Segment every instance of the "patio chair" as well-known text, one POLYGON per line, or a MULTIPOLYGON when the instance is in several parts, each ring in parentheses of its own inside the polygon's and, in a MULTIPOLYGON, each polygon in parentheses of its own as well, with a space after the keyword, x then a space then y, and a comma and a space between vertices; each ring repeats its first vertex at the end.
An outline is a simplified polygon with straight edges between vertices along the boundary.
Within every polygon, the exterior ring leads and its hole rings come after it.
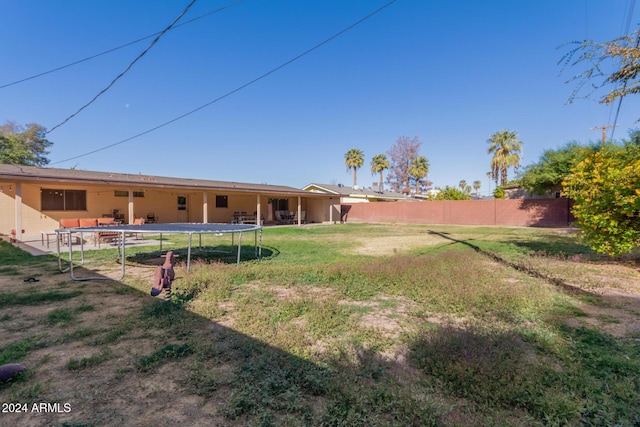
MULTIPOLYGON (((145 219, 143 218, 134 218, 134 225, 141 225, 145 224, 145 219)), ((136 232, 132 232, 134 233, 131 233, 137 240, 140 239, 140 233, 136 232)))
MULTIPOLYGON (((59 224, 59 229, 70 228, 75 228, 80 227, 80 218, 61 218, 59 224)), ((70 244, 66 241, 68 236, 64 233, 60 235, 61 243, 64 244, 70 244)), ((76 239, 79 244, 80 242, 80 237, 76 235, 72 235, 71 238, 76 239)))
POLYGON ((98 226, 98 219, 96 218, 79 218, 79 226, 82 227, 94 227, 98 226))
POLYGON ((156 217, 154 213, 148 213, 146 219, 146 223, 157 223, 158 221, 158 217, 156 217))
MULTIPOLYGON (((103 231, 94 233, 94 246, 97 245, 100 249, 100 243, 103 239, 108 240, 119 239, 119 233, 111 231, 103 231)), ((98 218, 98 226, 107 228, 110 226, 118 224, 114 218, 98 218)))

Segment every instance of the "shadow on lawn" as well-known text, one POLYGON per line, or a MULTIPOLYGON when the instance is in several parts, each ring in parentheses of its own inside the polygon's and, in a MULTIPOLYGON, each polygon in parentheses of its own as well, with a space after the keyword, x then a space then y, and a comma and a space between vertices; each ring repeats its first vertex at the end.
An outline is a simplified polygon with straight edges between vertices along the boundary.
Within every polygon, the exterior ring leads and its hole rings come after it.
MULTIPOLYGON (((0 345, 0 355, 7 355, 6 363, 23 363, 29 368, 28 375, 13 383, 0 385, 0 400, 9 401, 11 396, 23 396, 22 400, 68 402, 73 409, 70 413, 56 412, 39 415, 39 423, 62 425, 172 425, 205 422, 211 425, 439 425, 436 406, 416 399, 393 377, 384 374, 388 370, 398 371, 373 352, 358 349, 355 358, 348 354, 326 357, 317 363, 297 356, 190 311, 188 304, 158 300, 121 282, 72 282, 65 285, 69 299, 36 298, 35 292, 47 293, 60 288, 60 274, 40 279, 38 291, 31 291, 28 299, 18 298, 22 292, 17 290, 13 299, 5 292, 6 305, 0 306, 0 316, 6 316, 7 321, 16 316, 16 310, 41 305, 43 310, 63 310, 71 317, 65 328, 52 324, 38 328, 47 335, 35 344, 29 340, 35 331, 27 327, 9 342, 0 345), (94 324, 81 317, 74 307, 80 303, 90 309, 94 324)), ((26 414, 2 414, 7 424, 19 425, 26 414)), ((78 277, 97 273, 77 266, 78 277)), ((9 323, 0 323, 1 330, 9 323)))
MULTIPOLYGON (((76 423, 80 425, 131 425, 145 419, 145 425, 175 425, 185 422, 189 424, 209 418, 213 425, 252 421, 260 423, 274 423, 283 414, 303 420, 312 416, 318 399, 326 394, 332 380, 331 371, 190 312, 176 304, 154 299, 137 291, 135 295, 120 282, 109 282, 108 286, 117 293, 121 292, 140 301, 136 321, 123 327, 119 318, 110 315, 107 331, 92 339, 103 344, 97 348, 87 343, 87 336, 75 340, 68 333, 64 341, 68 344, 75 341, 74 346, 85 346, 83 353, 90 354, 103 347, 101 358, 87 357, 70 363, 62 356, 45 363, 23 362, 29 353, 50 345, 53 354, 63 338, 55 337, 58 332, 54 326, 47 343, 38 342, 38 346, 28 346, 26 338, 15 343, 5 343, 0 349, 1 356, 12 351, 19 359, 4 361, 8 363, 24 363, 31 372, 19 381, 0 386, 0 394, 12 386, 20 396, 19 389, 36 390, 39 382, 51 381, 48 394, 40 392, 31 397, 36 400, 69 402, 74 411, 46 414, 46 423, 76 423), (134 339, 142 332, 136 323, 148 325, 148 339, 134 339), (147 393, 140 393, 141 385, 154 383, 161 389, 155 393, 146 386, 147 393), (119 396, 131 396, 136 405, 124 404, 119 396), (56 374, 50 380, 47 371, 63 372, 62 377, 56 374), (146 353, 140 354, 140 346, 151 347, 146 353), (119 372, 127 372, 126 376, 115 382, 119 372), (202 396, 201 402, 195 405, 194 396, 202 396), (75 384, 74 389, 64 388, 62 384, 75 384), (152 346, 141 344, 151 338, 152 346)), ((88 297, 86 288, 72 296, 88 297)), ((3 414, 6 423, 11 423, 11 414, 3 414)))
MULTIPOLYGON (((237 264, 237 252, 229 245, 219 245, 214 247, 203 246, 202 248, 196 248, 191 250, 191 262, 219 262, 227 264, 237 264)), ((174 249, 158 250, 151 252, 140 252, 126 256, 126 262, 137 263, 147 265, 162 265, 164 261, 163 257, 167 250, 173 250, 174 254, 178 259, 178 262, 182 262, 186 263, 188 252, 187 248, 178 248, 174 249)), ((240 256, 240 262, 247 262, 257 260, 254 247, 243 247, 240 256)), ((262 247, 261 258, 271 258, 280 254, 278 250, 268 247, 262 247)))
POLYGON ((446 233, 430 230, 429 233, 436 235, 455 243, 459 243, 467 246, 479 253, 490 258, 495 261, 505 266, 527 274, 536 278, 542 279, 558 287, 569 294, 584 296, 592 296, 593 294, 572 285, 558 278, 550 276, 522 263, 513 262, 505 259, 493 252, 487 251, 465 240, 461 240, 451 237, 446 233))

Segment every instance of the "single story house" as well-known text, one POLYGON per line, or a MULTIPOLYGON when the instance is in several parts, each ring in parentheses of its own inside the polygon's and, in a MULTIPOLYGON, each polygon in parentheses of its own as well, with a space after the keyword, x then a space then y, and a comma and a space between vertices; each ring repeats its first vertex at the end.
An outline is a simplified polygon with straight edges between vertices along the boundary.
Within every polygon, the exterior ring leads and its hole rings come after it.
POLYGON ((326 184, 319 184, 313 183, 304 187, 303 190, 316 193, 331 195, 340 200, 340 203, 351 204, 351 203, 374 202, 394 201, 405 200, 413 200, 406 195, 389 191, 379 191, 375 189, 358 187, 354 188, 348 187, 341 184, 334 185, 326 184))
POLYGON ((533 193, 518 184, 508 185, 502 186, 505 192, 505 199, 531 199, 554 198, 562 198, 562 185, 557 185, 549 189, 542 194, 533 193))
POLYGON ((18 165, 0 164, 0 234, 10 235, 18 241, 39 240, 42 232, 58 229, 60 220, 64 218, 90 218, 113 217, 125 223, 133 223, 135 218, 151 218, 160 223, 183 222, 210 223, 230 223, 239 214, 250 216, 264 224, 275 224, 275 211, 289 211, 300 225, 303 220, 318 223, 339 221, 340 200, 323 193, 315 193, 285 186, 218 181, 133 174, 36 167, 18 165))

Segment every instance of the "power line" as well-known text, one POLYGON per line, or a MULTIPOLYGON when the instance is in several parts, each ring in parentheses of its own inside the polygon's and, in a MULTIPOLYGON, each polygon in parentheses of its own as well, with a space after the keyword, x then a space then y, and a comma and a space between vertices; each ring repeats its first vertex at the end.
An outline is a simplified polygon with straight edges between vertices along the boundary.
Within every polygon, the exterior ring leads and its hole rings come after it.
MULTIPOLYGON (((9 83, 0 86, 1 89, 21 83, 40 77, 77 65, 124 48, 138 43, 161 34, 163 32, 160 31, 121 45, 93 55, 59 67, 55 68, 9 83)), ((245 0, 237 0, 226 5, 181 23, 173 26, 171 30, 190 24, 200 19, 222 11, 237 4, 241 3, 245 0)))
POLYGON ((179 16, 152 41, 150 45, 131 62, 123 72, 122 72, 114 79, 102 90, 87 103, 81 107, 74 113, 72 114, 60 123, 52 127, 46 134, 50 133, 70 120, 91 104, 97 100, 97 98, 106 92, 122 77, 132 68, 134 64, 144 56, 159 40, 163 35, 173 27, 182 16, 184 16, 197 0, 192 0, 190 4, 183 10, 179 16))
MULTIPOLYGON (((628 82, 628 78, 624 83, 621 93, 621 96, 619 97, 619 101, 614 121, 614 126, 617 126, 618 117, 620 112, 622 101, 624 97, 624 93, 626 90, 628 82)), ((640 45, 640 29, 637 34, 636 44, 635 45, 635 50, 636 48, 637 50, 640 45)), ((614 130, 615 132, 615 127, 613 128, 611 138, 613 141, 614 130)))
MULTIPOLYGON (((631 21, 635 7, 635 0, 631 0, 630 6, 627 11, 627 17, 626 26, 624 34, 628 34, 631 25, 631 21)), ((613 142, 613 138, 617 124, 622 102, 624 96, 620 96, 615 116, 612 127, 611 140, 613 142)), ((638 32, 636 44, 636 50, 640 43, 640 32, 638 32)), ((622 90, 622 94, 626 89, 628 80, 625 80, 622 90)))
POLYGON ((132 140, 157 130, 197 112, 227 97, 248 87, 274 73, 312 52, 352 29, 385 9, 398 0, 392 0, 359 20, 321 42, 267 72, 213 100, 175 118, 147 130, 125 139, 89 152, 52 163, 51 165, 59 164, 97 153, 132 140))

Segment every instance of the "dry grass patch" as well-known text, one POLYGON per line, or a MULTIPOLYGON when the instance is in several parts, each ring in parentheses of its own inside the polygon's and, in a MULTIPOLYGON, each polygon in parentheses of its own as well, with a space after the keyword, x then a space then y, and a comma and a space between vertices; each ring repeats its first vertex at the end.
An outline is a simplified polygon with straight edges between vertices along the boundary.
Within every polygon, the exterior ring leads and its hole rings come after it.
POLYGON ((358 237, 352 240, 354 247, 343 251, 346 254, 352 254, 376 256, 386 256, 407 253, 417 248, 421 248, 427 246, 433 246, 442 244, 447 241, 438 236, 429 234, 422 234, 420 235, 405 235, 358 237))

